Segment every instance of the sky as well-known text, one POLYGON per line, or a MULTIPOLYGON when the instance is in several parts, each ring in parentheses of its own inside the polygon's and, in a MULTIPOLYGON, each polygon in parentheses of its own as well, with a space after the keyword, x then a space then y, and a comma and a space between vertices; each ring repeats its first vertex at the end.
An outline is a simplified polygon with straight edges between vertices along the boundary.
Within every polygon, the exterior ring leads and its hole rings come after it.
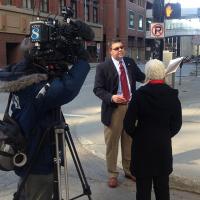
POLYGON ((198 8, 199 7, 200 9, 200 0, 165 0, 165 3, 171 2, 172 3, 177 3, 177 2, 181 3, 181 7, 184 8, 198 8))

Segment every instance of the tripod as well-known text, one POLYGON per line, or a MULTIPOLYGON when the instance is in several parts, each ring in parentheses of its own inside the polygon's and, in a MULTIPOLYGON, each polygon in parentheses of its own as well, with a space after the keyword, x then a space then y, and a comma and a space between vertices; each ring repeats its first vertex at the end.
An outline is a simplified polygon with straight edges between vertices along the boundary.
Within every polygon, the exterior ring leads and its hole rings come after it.
MULTIPOLYGON (((66 140, 69 149, 74 163, 83 189, 83 193, 69 200, 73 200, 76 199, 85 195, 87 195, 89 200, 91 200, 91 191, 84 173, 79 157, 72 138, 68 124, 62 123, 59 125, 54 127, 55 144, 53 145, 55 146, 54 151, 54 189, 53 200, 62 200, 61 176, 61 152, 65 153, 64 154, 64 168, 65 186, 68 185, 67 174, 66 148, 65 141, 66 140)), ((70 199, 69 198, 67 187, 65 187, 66 193, 66 200, 70 199)), ((61 116, 61 111, 60 114, 61 116)))
MULTIPOLYGON (((64 123, 64 118, 62 114, 60 107, 59 109, 55 109, 54 113, 56 118, 60 120, 56 120, 55 122, 60 122, 55 124, 53 127, 54 129, 52 136, 53 146, 53 152, 54 158, 53 156, 54 171, 53 176, 54 174, 53 187, 53 193, 52 200, 63 200, 62 195, 61 172, 61 166, 63 162, 64 168, 64 176, 65 184, 66 198, 65 200, 73 200, 81 197, 85 195, 87 195, 89 200, 93 200, 91 198, 91 191, 82 167, 79 157, 72 138, 69 127, 68 125, 64 123), (71 155, 77 171, 83 189, 83 193, 70 199, 69 198, 68 187, 67 168, 66 149, 66 145, 65 141, 67 142, 71 155), (63 161, 62 163, 62 159, 63 157, 63 161)), ((52 128, 48 128, 41 137, 39 142, 38 147, 34 153, 30 162, 27 167, 27 169, 22 181, 19 187, 17 192, 14 195, 14 196, 13 200, 20 200, 20 193, 25 185, 25 183, 35 162, 37 161, 37 156, 38 156, 43 145, 46 137, 52 128)))

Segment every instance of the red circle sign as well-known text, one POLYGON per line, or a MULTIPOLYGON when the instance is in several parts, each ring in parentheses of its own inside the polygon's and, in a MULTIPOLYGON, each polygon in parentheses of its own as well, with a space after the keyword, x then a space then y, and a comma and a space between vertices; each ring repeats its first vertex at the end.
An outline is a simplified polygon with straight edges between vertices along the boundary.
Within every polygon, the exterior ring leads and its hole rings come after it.
POLYGON ((163 32, 164 32, 164 28, 163 28, 162 24, 155 24, 152 28, 152 34, 157 37, 162 36, 163 32))

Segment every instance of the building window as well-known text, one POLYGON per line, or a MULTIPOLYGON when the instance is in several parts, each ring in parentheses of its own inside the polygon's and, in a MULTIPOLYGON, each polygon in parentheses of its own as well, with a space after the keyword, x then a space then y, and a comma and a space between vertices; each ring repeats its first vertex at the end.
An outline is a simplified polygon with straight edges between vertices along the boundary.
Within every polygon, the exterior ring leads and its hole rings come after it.
POLYGON ((141 15, 139 15, 138 22, 138 29, 139 31, 143 31, 143 16, 141 15))
POLYGON ((60 13, 61 13, 63 8, 66 6, 65 1, 66 0, 60 0, 60 13))
POLYGON ((12 5, 12 0, 5 0, 4 3, 5 1, 5 5, 12 5))
POLYGON ((144 0, 138 0, 138 5, 142 7, 144 7, 144 0))
POLYGON ((98 23, 99 19, 98 21, 98 4, 99 3, 95 2, 93 4, 93 21, 94 23, 98 23))
POLYGON ((93 21, 94 23, 98 23, 98 11, 97 7, 94 7, 93 10, 93 21))
MULTIPOLYGON (((85 17, 85 21, 90 21, 90 14, 89 10, 90 6, 89 8, 89 2, 87 2, 86 5, 84 3, 84 11, 85 17)), ((86 2, 86 1, 85 0, 85 2, 86 2)))
POLYGON ((41 0, 40 3, 40 11, 42 12, 46 12, 46 14, 49 10, 49 0, 41 0))
POLYGON ((146 20, 146 31, 150 31, 150 24, 152 23, 152 19, 148 18, 146 20))
POLYGON ((22 5, 23 8, 27 8, 30 9, 34 7, 34 0, 23 0, 22 5))
POLYGON ((71 6, 74 12, 74 16, 72 17, 77 18, 77 1, 75 0, 73 1, 71 1, 71 6))
POLYGON ((135 37, 131 36, 128 36, 128 47, 132 47, 136 46, 135 37))
POLYGON ((134 29, 135 24, 134 23, 134 15, 135 17, 134 12, 130 11, 129 11, 129 28, 134 29))

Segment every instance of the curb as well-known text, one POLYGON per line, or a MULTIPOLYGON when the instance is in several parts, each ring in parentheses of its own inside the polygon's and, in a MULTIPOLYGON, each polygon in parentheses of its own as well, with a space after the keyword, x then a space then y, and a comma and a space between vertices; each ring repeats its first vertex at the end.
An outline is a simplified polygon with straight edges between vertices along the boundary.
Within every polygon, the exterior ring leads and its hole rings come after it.
POLYGON ((194 180, 190 179, 187 178, 183 177, 182 177, 175 175, 172 174, 170 177, 170 188, 176 189, 188 192, 191 192, 200 194, 200 180, 192 179, 194 180))
MULTIPOLYGON (((169 183, 170 189, 181 190, 179 191, 189 192, 193 193, 200 194, 200 180, 198 179, 187 178, 182 176, 179 176, 174 173, 171 173, 169 177, 169 183)), ((78 135, 74 134, 76 139, 81 147, 85 149, 86 151, 99 159, 104 160, 102 161, 106 162, 105 159, 100 156, 89 148, 88 149, 88 145, 83 144, 81 140, 78 135)), ((119 162, 117 166, 120 170, 121 171, 123 171, 121 165, 120 167, 119 162)), ((71 131, 73 131, 73 123, 71 123, 71 131)), ((132 185, 129 186, 132 187, 132 185)), ((126 186, 128 186, 127 184, 126 186)))
MULTIPOLYGON (((181 190, 179 191, 189 192, 193 193, 200 194, 200 180, 194 179, 190 179, 185 177, 179 176, 175 174, 172 173, 169 178, 169 185, 170 189, 181 190)), ((76 134, 76 138, 78 142, 82 147, 83 148, 89 153, 90 153, 94 156, 104 161, 106 160, 104 159, 97 154, 94 153, 91 149, 87 148, 87 145, 82 144, 81 141, 77 135, 76 134)), ((117 167, 121 170, 123 171, 121 167, 118 163, 117 167)), ((127 183, 126 186, 128 186, 127 183)), ((132 187, 132 185, 129 186, 132 187)))

